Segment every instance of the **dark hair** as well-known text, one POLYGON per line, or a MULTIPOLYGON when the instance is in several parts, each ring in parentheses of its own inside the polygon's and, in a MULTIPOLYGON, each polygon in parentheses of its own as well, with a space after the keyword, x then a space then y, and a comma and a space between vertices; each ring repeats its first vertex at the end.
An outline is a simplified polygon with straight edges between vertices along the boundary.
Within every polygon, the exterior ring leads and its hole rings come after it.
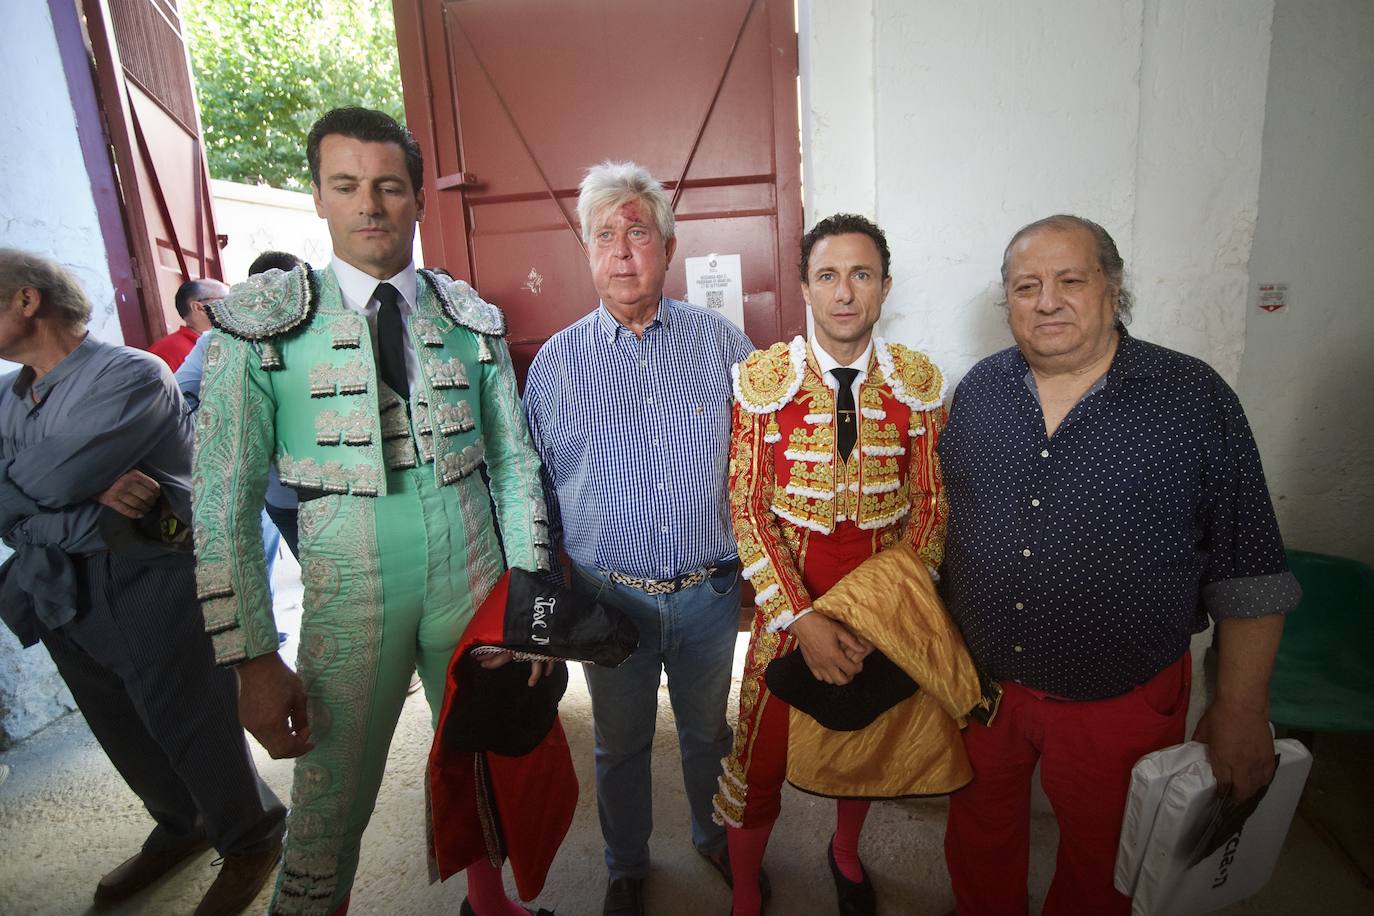
POLYGON ((890 251, 883 231, 874 223, 861 215, 840 213, 823 219, 804 235, 801 241, 800 276, 803 283, 808 282, 809 262, 811 252, 815 244, 824 238, 831 236, 854 233, 864 234, 872 239, 881 256, 882 278, 886 279, 890 272, 890 251))
POLYGON ((301 259, 293 254, 281 251, 265 251, 258 255, 249 266, 248 271, 249 276, 260 274, 270 269, 277 269, 285 271, 289 271, 303 263, 301 259))
POLYGON ((1014 234, 1004 250, 1001 268, 1001 278, 1004 289, 1008 280, 1010 252, 1017 243, 1027 236, 1039 231, 1048 230, 1063 232, 1078 229, 1087 230, 1093 236, 1098 264, 1107 280, 1117 288, 1116 318, 1123 324, 1129 323, 1134 302, 1134 295, 1126 288, 1124 274, 1124 262, 1111 235, 1099 224, 1086 218, 1065 214, 1056 214, 1024 225, 1014 234))
POLYGON ((192 302, 216 297, 211 295, 212 290, 208 288, 207 278, 185 281, 178 289, 175 295, 175 305, 178 315, 184 319, 188 316, 192 302))
POLYGON ((308 134, 306 151, 312 182, 320 185, 320 145, 324 137, 331 135, 341 135, 365 142, 394 143, 400 146, 404 153, 413 193, 421 191, 423 177, 423 156, 420 148, 410 131, 384 112, 358 107, 334 108, 316 121, 308 134))

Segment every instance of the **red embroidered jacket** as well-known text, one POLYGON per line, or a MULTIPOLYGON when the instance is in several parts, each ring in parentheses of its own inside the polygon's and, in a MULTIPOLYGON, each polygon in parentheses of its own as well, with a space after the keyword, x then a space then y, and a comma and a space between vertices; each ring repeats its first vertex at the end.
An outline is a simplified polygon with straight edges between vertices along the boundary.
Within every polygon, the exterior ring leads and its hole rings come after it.
POLYGON ((800 337, 754 353, 735 368, 734 434, 730 467, 731 509, 744 576, 753 583, 760 618, 770 632, 784 628, 836 582, 870 556, 898 542, 909 543, 933 571, 942 559, 947 508, 934 447, 948 415, 941 402, 946 387, 942 373, 924 354, 876 337, 868 373, 860 388, 857 444, 847 462, 837 460, 834 392, 826 385, 808 345, 800 337))

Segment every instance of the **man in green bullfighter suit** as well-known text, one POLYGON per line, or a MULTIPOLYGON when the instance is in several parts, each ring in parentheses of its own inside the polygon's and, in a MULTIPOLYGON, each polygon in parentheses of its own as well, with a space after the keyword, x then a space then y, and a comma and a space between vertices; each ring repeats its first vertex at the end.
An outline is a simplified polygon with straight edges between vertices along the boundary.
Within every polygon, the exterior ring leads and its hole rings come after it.
MULTIPOLYGON (((439 713, 448 663, 465 625, 508 566, 534 570, 548 567, 548 533, 536 459, 520 407, 500 310, 480 300, 467 284, 412 266, 415 225, 423 217, 422 158, 412 135, 383 113, 355 108, 330 111, 313 126, 306 145, 317 213, 328 222, 335 256, 325 270, 268 271, 236 287, 211 310, 217 330, 206 356, 193 479, 198 590, 218 661, 239 671, 241 721, 274 758, 297 757, 284 859, 272 902, 273 914, 345 913, 358 862, 361 836, 373 810, 391 738, 413 673, 417 669, 434 717, 439 713), (304 607, 296 672, 281 661, 266 579, 259 518, 270 463, 301 496, 299 521, 304 607)), ((499 869, 483 861, 468 870, 468 912, 524 913, 506 898, 499 869)))

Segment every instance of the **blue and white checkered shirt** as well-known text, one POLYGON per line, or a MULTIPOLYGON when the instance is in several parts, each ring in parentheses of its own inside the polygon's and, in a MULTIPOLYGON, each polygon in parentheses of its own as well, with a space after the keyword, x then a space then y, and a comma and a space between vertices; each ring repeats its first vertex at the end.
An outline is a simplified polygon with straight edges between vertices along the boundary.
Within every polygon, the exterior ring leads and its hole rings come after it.
POLYGON ((543 463, 555 537, 561 529, 564 547, 577 564, 652 579, 669 579, 736 555, 727 496, 732 396, 730 368, 754 349, 746 336, 732 324, 711 312, 663 297, 658 314, 640 337, 620 324, 603 306, 552 337, 539 351, 529 370, 524 398, 530 430, 543 463))

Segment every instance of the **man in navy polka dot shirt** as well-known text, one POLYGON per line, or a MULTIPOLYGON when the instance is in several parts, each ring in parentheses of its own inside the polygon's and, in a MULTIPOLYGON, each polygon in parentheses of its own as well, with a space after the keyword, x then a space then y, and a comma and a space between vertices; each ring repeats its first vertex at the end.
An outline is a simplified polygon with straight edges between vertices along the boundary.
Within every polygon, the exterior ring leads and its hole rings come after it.
POLYGON ((1014 346, 978 363, 956 389, 948 426, 937 447, 951 510, 941 590, 979 666, 1005 688, 1000 714, 990 727, 971 723, 964 738, 976 774, 972 784, 951 798, 945 853, 960 914, 1025 914, 1027 907, 1030 779, 1036 763, 1061 828, 1057 867, 1043 913, 1129 913, 1130 901, 1113 888, 1113 869, 1131 767, 1145 753, 1183 741, 1190 688, 1189 639, 1215 619, 1220 645, 1217 694, 1197 728, 1219 783, 1246 799, 1271 778, 1274 764, 1268 721, 1268 679, 1286 614, 1298 601, 1253 439, 1237 397, 1216 372, 1198 360, 1131 337, 1124 328, 1131 304, 1117 247, 1104 229, 1088 220, 1060 215, 1029 224, 1012 236, 1001 269, 1014 346))

